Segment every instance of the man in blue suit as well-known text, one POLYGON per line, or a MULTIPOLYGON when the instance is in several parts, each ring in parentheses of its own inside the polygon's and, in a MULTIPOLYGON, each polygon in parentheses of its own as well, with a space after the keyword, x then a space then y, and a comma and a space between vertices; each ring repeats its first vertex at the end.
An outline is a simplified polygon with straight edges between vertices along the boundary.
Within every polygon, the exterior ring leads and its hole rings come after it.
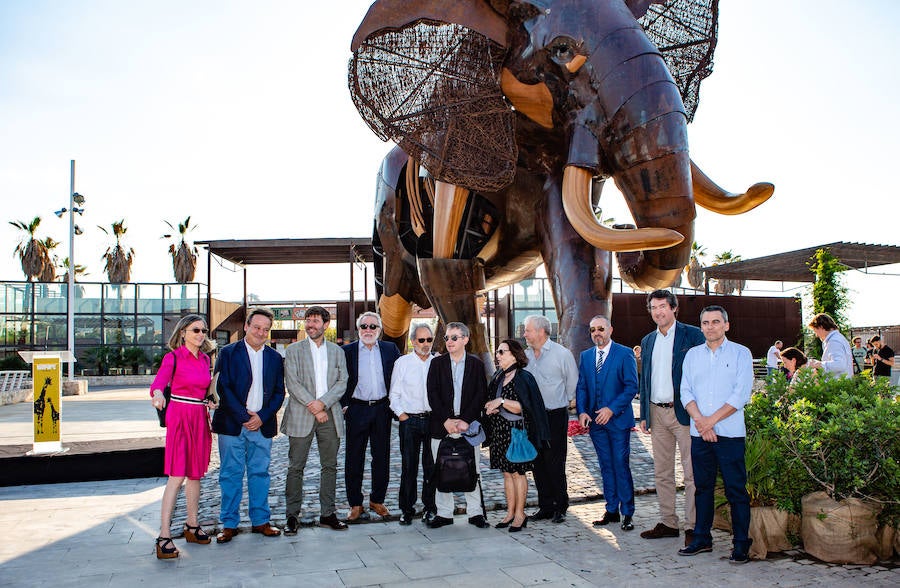
POLYGON ((215 371, 218 375, 217 388, 219 403, 212 420, 212 431, 217 433, 220 458, 221 518, 224 529, 216 538, 219 543, 229 542, 238 532, 244 473, 246 469, 249 500, 249 511, 252 532, 270 536, 280 536, 280 530, 270 524, 271 516, 268 499, 270 483, 269 469, 272 439, 277 433, 277 415, 285 396, 283 358, 277 351, 266 345, 274 316, 267 308, 255 308, 247 315, 244 339, 224 347, 219 351, 215 371))
POLYGON ((653 452, 656 489, 661 519, 655 527, 641 533, 641 538, 650 539, 680 536, 679 521, 675 508, 676 496, 675 466, 676 444, 680 451, 685 491, 685 545, 691 544, 695 519, 695 490, 691 454, 690 419, 681 402, 682 363, 689 349, 705 343, 705 338, 699 328, 676 321, 677 297, 668 290, 656 290, 648 295, 647 308, 657 328, 642 339, 642 372, 640 382, 640 427, 643 433, 650 433, 653 452))
POLYGON ((621 529, 628 531, 634 528, 632 521, 635 508, 633 481, 630 469, 630 434, 635 422, 631 403, 638 391, 636 360, 631 349, 611 341, 613 329, 610 321, 605 316, 595 316, 590 323, 590 334, 596 346, 581 353, 579 365, 579 376, 576 393, 576 404, 581 425, 589 428, 590 435, 597 453, 602 476, 606 509, 601 519, 593 522, 593 526, 604 526, 610 523, 621 521, 621 529))
POLYGON ((373 312, 365 312, 357 318, 358 341, 343 346, 348 374, 347 389, 341 400, 346 426, 345 483, 350 509, 348 520, 351 524, 370 517, 362 506, 363 500, 362 486, 367 445, 371 444, 371 467, 372 485, 368 506, 385 521, 391 516, 384 504, 389 478, 390 440, 393 413, 390 408, 388 395, 394 363, 401 355, 395 343, 379 341, 382 325, 380 316, 373 312))

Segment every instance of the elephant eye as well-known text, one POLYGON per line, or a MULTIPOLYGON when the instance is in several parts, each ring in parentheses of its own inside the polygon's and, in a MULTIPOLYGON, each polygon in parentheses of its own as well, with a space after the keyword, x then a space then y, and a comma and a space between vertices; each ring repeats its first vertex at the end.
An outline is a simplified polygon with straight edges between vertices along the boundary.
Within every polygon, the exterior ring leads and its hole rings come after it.
POLYGON ((576 43, 572 38, 562 36, 554 39, 548 46, 550 58, 559 65, 564 66, 573 60, 576 54, 576 43))

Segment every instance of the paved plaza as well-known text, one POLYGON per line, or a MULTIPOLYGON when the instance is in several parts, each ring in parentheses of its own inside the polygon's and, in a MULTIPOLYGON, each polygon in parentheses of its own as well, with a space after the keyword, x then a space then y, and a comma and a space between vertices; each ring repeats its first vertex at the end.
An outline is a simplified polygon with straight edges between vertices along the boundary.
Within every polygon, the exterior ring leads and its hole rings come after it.
MULTIPOLYGON (((243 533, 228 544, 188 545, 176 538, 180 559, 160 562, 153 556, 153 540, 157 534, 164 478, 21 486, 0 489, 0 586, 32 586, 48 583, 58 586, 180 585, 201 586, 437 586, 487 584, 493 587, 537 585, 562 586, 636 585, 801 586, 900 586, 899 566, 842 566, 823 564, 796 551, 740 566, 729 565, 730 535, 714 530, 714 552, 686 558, 676 555, 681 539, 642 540, 638 533, 658 522, 649 437, 634 432, 632 468, 638 490, 635 532, 592 527, 603 511, 596 460, 587 437, 576 437, 569 447, 571 506, 566 523, 532 522, 520 533, 474 528, 459 514, 454 525, 431 531, 419 521, 405 528, 393 521, 358 524, 343 532, 305 525, 295 537, 266 538, 249 532, 249 520, 242 520, 243 533)), ((116 410, 139 422, 134 428, 150 435, 155 417, 141 391, 100 391, 75 400, 66 399, 70 431, 86 431, 112 421, 116 410), (147 419, 140 418, 140 405, 118 406, 130 402, 146 402, 147 419)), ((284 520, 283 488, 286 441, 281 435, 275 441, 271 503, 276 524, 284 520)), ((202 486, 201 518, 209 529, 219 526, 216 458, 202 486)), ((0 406, 0 441, 7 443, 28 416, 28 405, 0 406)), ((489 522, 502 519, 502 480, 496 472, 486 471, 484 483, 489 522)), ((308 520, 317 514, 318 464, 308 464, 304 508, 308 520)), ((395 514, 399 456, 392 461, 392 481, 387 506, 395 514)), ((179 500, 179 520, 183 522, 183 502, 179 500)), ((339 505, 339 514, 346 514, 346 503, 339 505)), ((339 483, 338 499, 346 499, 339 483)))

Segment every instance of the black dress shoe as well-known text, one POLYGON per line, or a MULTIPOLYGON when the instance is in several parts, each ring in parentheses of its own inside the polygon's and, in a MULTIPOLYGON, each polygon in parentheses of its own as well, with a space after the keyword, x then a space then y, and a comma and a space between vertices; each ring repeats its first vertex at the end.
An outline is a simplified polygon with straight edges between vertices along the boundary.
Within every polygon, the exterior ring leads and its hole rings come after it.
POLYGON ((399 524, 403 526, 407 526, 412 524, 414 515, 413 513, 407 513, 405 512, 400 514, 399 520, 399 524))
POLYGON ((343 522, 338 519, 335 513, 333 513, 327 516, 320 516, 319 522, 319 526, 324 527, 330 528, 333 530, 340 531, 347 530, 348 528, 347 524, 343 522))
POLYGON ((288 516, 286 524, 283 530, 284 536, 293 536, 297 534, 299 529, 299 521, 295 515, 288 516))
POLYGON ((695 543, 691 543, 691 544, 681 549, 679 549, 678 554, 682 556, 692 556, 701 553, 708 552, 712 551, 712 544, 695 543))
POLYGON ((513 520, 514 519, 510 519, 510 520, 498 522, 493 526, 498 529, 502 529, 506 528, 510 526, 513 520))
POLYGON ((555 512, 551 520, 551 522, 558 524, 566 521, 566 516, 565 512, 560 511, 556 511, 558 512, 555 512))
POLYGON ((445 526, 454 524, 454 520, 452 518, 448 518, 437 515, 436 514, 429 524, 428 523, 429 528, 436 529, 445 526))
POLYGON ((555 514, 553 510, 544 508, 541 508, 529 517, 533 520, 551 520, 555 514))
POLYGON ((623 519, 621 526, 622 530, 629 531, 635 529, 632 521, 632 516, 625 515, 623 519))
POLYGON ((424 510, 422 517, 422 521, 428 526, 431 521, 435 518, 436 512, 429 510, 424 510))
POLYGON ((593 521, 592 525, 596 527, 608 525, 609 523, 616 522, 620 522, 620 517, 619 513, 615 513, 607 511, 605 511, 601 519, 593 521))
POLYGON ((477 515, 468 518, 468 523, 482 529, 489 528, 490 524, 488 523, 483 515, 477 515))

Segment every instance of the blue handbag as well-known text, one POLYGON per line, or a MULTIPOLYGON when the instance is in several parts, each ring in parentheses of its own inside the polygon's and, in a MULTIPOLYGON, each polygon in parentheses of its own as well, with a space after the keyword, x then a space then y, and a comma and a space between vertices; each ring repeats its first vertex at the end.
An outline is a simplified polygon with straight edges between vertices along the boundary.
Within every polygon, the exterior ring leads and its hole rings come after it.
POLYGON ((512 463, 524 463, 532 461, 537 457, 537 450, 529 440, 526 432, 523 426, 515 423, 511 431, 511 439, 510 444, 506 452, 506 459, 512 463))

